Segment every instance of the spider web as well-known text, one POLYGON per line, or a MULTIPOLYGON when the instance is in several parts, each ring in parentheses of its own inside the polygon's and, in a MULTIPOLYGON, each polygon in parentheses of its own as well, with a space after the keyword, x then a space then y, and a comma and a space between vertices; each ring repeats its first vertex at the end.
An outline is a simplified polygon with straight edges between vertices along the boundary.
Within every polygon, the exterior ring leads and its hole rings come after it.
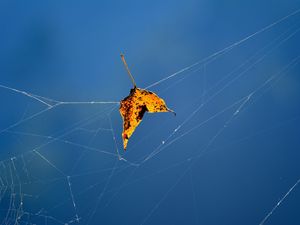
MULTIPOLYGON (((189 219, 199 224, 204 213, 199 213, 203 208, 201 200, 208 201, 203 195, 206 187, 216 192, 216 187, 204 185, 204 189, 199 188, 197 178, 207 182, 212 174, 202 170, 209 167, 205 161, 213 162, 227 151, 240 156, 236 149, 237 144, 251 142, 255 138, 263 136, 262 140, 274 138, 268 134, 276 134, 288 124, 298 123, 299 115, 284 111, 281 118, 271 117, 266 123, 253 125, 248 122, 253 114, 270 113, 263 110, 259 112, 253 111, 253 106, 258 105, 261 110, 266 103, 266 97, 280 86, 282 82, 293 76, 299 68, 300 55, 297 47, 283 64, 271 67, 277 53, 289 47, 290 41, 299 38, 299 9, 281 19, 191 65, 146 86, 164 97, 169 106, 177 111, 176 119, 168 114, 146 115, 142 125, 138 129, 130 141, 128 151, 123 152, 121 137, 121 121, 118 111, 118 101, 63 101, 38 95, 1 84, 0 89, 2 105, 0 114, 12 116, 2 121, 0 135, 2 152, 0 166, 0 220, 2 224, 114 224, 116 216, 123 218, 125 224, 157 224, 156 215, 166 213, 182 223, 178 217, 167 210, 173 204, 180 208, 174 201, 176 195, 188 196, 192 214, 189 219), (278 32, 266 41, 260 41, 261 36, 276 29, 278 32), (249 54, 233 63, 230 59, 246 50, 249 54), (222 74, 215 74, 215 68, 229 63, 222 74), (247 43, 256 42, 259 47, 250 51, 247 43), (121 211, 125 208, 132 208, 132 215, 126 215, 121 211), (194 78, 202 76, 202 82, 194 84, 194 78), (15 103, 10 107, 4 107, 6 101, 15 103), (190 193, 182 193, 181 190, 189 190, 190 193), (240 131, 233 135, 232 130, 240 131), (178 109, 179 104, 185 108, 178 109), (173 100, 167 100, 171 95, 173 100), (152 189, 149 194, 149 185, 152 189)), ((261 206, 255 220, 257 224, 267 223, 285 200, 296 191, 300 181, 299 174, 295 174, 293 183, 286 183, 285 189, 274 193, 262 190, 259 195, 268 199, 267 204, 261 206)), ((262 180, 260 185, 267 189, 268 180, 262 180)), ((257 191, 243 190, 253 196, 257 191)), ((241 185, 236 178, 231 178, 237 185, 241 185)), ((167 216, 161 223, 169 224, 167 216)), ((232 201, 240 195, 229 197, 232 201)), ((248 168, 255 168, 255 163, 248 168)), ((262 143, 261 152, 265 148, 262 143)))

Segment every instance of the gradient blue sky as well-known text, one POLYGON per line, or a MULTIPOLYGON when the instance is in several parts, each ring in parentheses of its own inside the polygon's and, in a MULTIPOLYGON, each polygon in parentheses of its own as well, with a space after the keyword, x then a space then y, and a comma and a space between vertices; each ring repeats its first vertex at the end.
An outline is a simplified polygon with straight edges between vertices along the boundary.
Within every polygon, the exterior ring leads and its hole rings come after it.
MULTIPOLYGON (((19 224, 124 224, 162 225, 197 224, 210 225, 259 224, 300 177, 300 126, 300 84, 298 58, 300 52, 299 35, 299 12, 260 32, 263 28, 300 9, 300 0, 252 1, 242 1, 188 0, 181 1, 0 1, 0 86, 0 158, 1 164, 0 223, 13 225, 20 214, 19 224), (46 109, 46 105, 8 88, 13 88, 59 101, 77 102, 104 101, 118 101, 127 96, 132 85, 121 62, 119 54, 123 52, 139 87, 146 87, 179 71, 255 33, 259 33, 226 51, 150 88, 167 101, 168 106, 178 112, 176 117, 170 114, 146 114, 144 120, 130 140, 127 152, 123 152, 121 139, 122 123, 116 104, 76 104, 59 106, 45 111, 30 119, 26 119, 46 109), (128 161, 118 160, 117 151, 128 161), (136 167, 128 162, 141 164, 136 167), (24 205, 20 209, 21 198, 24 205), (151 153, 160 151, 152 157, 151 153)), ((300 186, 297 185, 264 224, 300 225, 300 186)))

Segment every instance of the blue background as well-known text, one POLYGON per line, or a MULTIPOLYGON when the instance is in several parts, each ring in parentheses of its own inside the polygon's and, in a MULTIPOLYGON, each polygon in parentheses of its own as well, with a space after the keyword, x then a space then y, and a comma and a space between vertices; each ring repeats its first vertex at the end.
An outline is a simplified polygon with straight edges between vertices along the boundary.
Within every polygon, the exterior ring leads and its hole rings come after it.
MULTIPOLYGON (((25 119, 48 107, 34 99, 3 87, 0 88, 0 143, 1 177, 0 223, 5 224, 61 224, 67 223, 92 224, 201 224, 209 225, 228 224, 259 224, 277 203, 300 178, 300 126, 300 91, 299 64, 294 64, 285 69, 300 54, 299 33, 300 12, 244 41, 223 54, 218 55, 150 88, 166 101, 167 105, 178 113, 176 117, 169 113, 147 114, 130 140, 127 151, 123 152, 121 139, 122 123, 116 104, 77 104, 54 107, 30 119, 25 119), (157 150, 162 150, 147 161, 142 160, 157 150), (125 160, 121 160, 115 155, 118 151, 125 160)), ((0 1, 0 85, 17 89, 59 101, 77 102, 104 101, 119 101, 128 95, 132 86, 118 54, 123 52, 139 87, 146 87, 243 39, 299 9, 299 0, 255 1, 195 1, 0 1)), ((300 188, 298 184, 267 220, 265 224, 300 224, 300 188)))

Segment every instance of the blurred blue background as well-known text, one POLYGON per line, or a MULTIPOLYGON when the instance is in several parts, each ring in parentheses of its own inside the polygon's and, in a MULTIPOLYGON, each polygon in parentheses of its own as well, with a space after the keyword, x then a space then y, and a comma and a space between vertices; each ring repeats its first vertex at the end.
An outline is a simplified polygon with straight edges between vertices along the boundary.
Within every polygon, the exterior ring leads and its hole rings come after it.
MULTIPOLYGON (((207 225, 230 224, 259 224, 300 177, 300 129, 299 125, 300 113, 299 45, 300 13, 291 14, 300 8, 300 0, 252 1, 218 1, 214 0, 160 1, 9 1, 1 0, 0 5, 0 148, 1 171, 0 176, 0 224, 203 224, 207 225), (167 105, 178 113, 176 117, 168 113, 146 114, 141 124, 129 141, 128 150, 124 153, 121 139, 122 123, 117 104, 77 104, 63 105, 48 109, 46 105, 10 88, 31 93, 61 102, 119 101, 128 95, 132 85, 121 62, 119 54, 123 52, 138 86, 143 88, 169 76, 259 31, 271 24, 269 28, 219 54, 149 88, 167 101, 167 105), (118 160, 118 151, 124 160, 118 160)), ((264 224, 300 224, 300 188, 298 184, 264 224)), ((42 99, 51 105, 54 101, 42 99)))

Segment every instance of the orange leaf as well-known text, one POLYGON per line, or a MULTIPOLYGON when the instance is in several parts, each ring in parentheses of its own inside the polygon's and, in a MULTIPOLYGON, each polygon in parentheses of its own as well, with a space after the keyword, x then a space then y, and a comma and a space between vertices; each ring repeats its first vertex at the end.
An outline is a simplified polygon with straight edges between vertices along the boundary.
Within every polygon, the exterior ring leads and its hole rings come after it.
POLYGON ((143 117, 145 112, 153 113, 158 112, 173 112, 172 110, 168 109, 163 99, 159 98, 155 93, 135 87, 130 91, 130 95, 123 99, 120 103, 120 113, 123 119, 123 131, 122 135, 123 139, 124 150, 126 151, 127 143, 134 131, 141 121, 143 117))
POLYGON ((142 120, 145 112, 153 113, 160 112, 171 112, 175 113, 167 107, 163 99, 159 97, 154 93, 143 89, 137 88, 133 78, 129 70, 123 55, 121 55, 123 62, 132 81, 134 85, 134 88, 130 90, 130 94, 120 102, 120 113, 123 119, 123 132, 122 134, 124 150, 126 150, 127 144, 129 139, 135 130, 142 120))

